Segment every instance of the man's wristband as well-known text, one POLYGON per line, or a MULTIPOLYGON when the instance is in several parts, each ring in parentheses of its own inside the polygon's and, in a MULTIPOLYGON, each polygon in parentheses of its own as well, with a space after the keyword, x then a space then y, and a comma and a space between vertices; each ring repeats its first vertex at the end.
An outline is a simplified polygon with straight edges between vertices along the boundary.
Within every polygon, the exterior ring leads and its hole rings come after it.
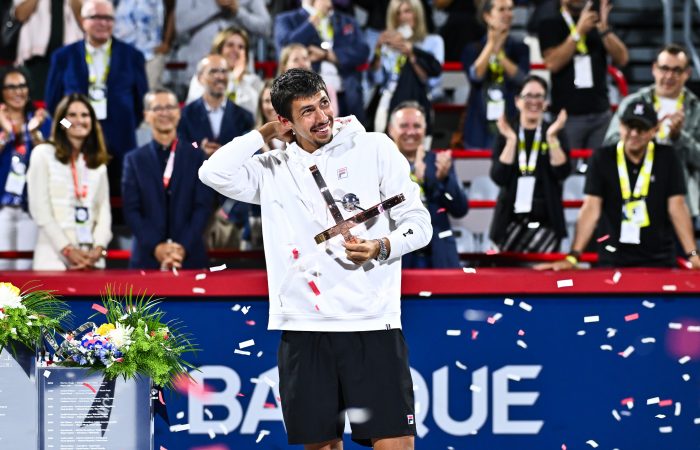
POLYGON ((694 256, 699 256, 700 254, 698 251, 698 249, 694 249, 687 253, 686 256, 689 260, 691 258, 694 256))
POLYGON ((611 28, 607 28, 603 31, 600 31, 599 33, 601 38, 603 38, 609 34, 613 33, 611 28))

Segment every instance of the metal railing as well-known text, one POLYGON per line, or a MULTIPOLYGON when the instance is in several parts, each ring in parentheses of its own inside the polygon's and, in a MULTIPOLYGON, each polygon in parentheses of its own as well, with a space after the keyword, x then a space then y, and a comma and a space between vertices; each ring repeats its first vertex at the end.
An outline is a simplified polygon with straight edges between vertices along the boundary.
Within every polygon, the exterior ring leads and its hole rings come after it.
MULTIPOLYGON (((684 8, 683 29, 683 38, 685 46, 690 54, 696 73, 700 73, 700 58, 693 42, 692 36, 693 12, 693 2, 700 11, 700 0, 685 0, 684 8)), ((672 2, 672 0, 663 0, 667 2, 672 2)))

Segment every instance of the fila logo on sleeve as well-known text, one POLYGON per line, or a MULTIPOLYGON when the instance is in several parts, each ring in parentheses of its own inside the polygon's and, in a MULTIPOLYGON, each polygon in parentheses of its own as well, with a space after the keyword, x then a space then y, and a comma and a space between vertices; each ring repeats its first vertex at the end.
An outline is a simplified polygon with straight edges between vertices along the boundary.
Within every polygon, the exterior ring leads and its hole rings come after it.
POLYGON ((414 423, 414 415, 407 415, 407 421, 408 425, 413 425, 414 423))

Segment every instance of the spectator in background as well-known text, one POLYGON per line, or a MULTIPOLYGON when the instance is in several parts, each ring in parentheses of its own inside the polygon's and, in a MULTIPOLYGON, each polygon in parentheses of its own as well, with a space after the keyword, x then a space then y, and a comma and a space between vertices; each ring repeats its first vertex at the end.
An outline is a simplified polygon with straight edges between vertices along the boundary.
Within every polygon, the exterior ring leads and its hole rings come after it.
POLYGON ((369 50, 358 25, 354 17, 333 11, 331 0, 305 0, 299 9, 280 14, 275 19, 275 44, 279 55, 282 48, 292 43, 300 43, 307 47, 314 70, 322 76, 327 86, 336 91, 340 114, 344 116, 353 114, 361 122, 365 122, 361 77, 356 67, 366 62, 369 50))
POLYGON ((143 53, 146 63, 146 71, 149 88, 153 89, 162 85, 161 79, 165 65, 166 57, 169 53, 173 42, 175 30, 174 10, 175 0, 119 0, 115 14, 114 36, 124 42, 133 46, 143 53))
MULTIPOLYGON (((33 147, 42 142, 44 134, 49 136, 51 121, 43 108, 35 110, 29 95, 28 79, 20 69, 10 68, 3 71, 0 79, 2 91, 0 106, 0 251, 33 251, 37 236, 37 228, 29 214, 26 191, 26 173, 33 147)), ((23 259, 0 259, 0 270, 31 270, 31 261, 23 259)))
POLYGON ((497 120, 502 116, 513 117, 515 113, 515 96, 522 86, 523 80, 529 71, 529 50, 526 44, 510 36, 510 30, 513 18, 513 0, 484 0, 481 17, 487 28, 487 35, 478 42, 469 43, 464 49, 461 60, 468 79, 471 85, 463 122, 462 136, 457 135, 451 144, 455 147, 476 148, 491 148, 498 133, 497 120))
POLYGON ((480 0, 433 0, 433 6, 438 9, 444 11, 447 15, 447 19, 440 29, 440 33, 445 43, 445 57, 447 61, 455 61, 459 60, 463 50, 467 44, 477 41, 483 37, 484 33, 484 29, 478 18, 477 12, 479 9, 480 0))
POLYGON ((433 232, 429 245, 412 253, 406 254, 402 257, 402 268, 458 268, 460 265, 454 236, 440 237, 451 229, 448 215, 459 219, 467 214, 468 204, 461 182, 457 176, 452 162, 451 151, 433 152, 425 149, 424 144, 426 133, 426 122, 424 110, 420 104, 414 101, 406 101, 398 105, 392 112, 390 117, 388 134, 408 161, 411 169, 411 179, 420 185, 421 200, 430 213, 433 232))
POLYGON ((576 234, 569 254, 565 260, 539 265, 535 268, 560 270, 575 268, 581 253, 587 246, 601 220, 609 232, 609 237, 604 243, 606 250, 600 247, 598 251, 600 264, 618 267, 676 267, 674 231, 693 268, 700 269, 700 262, 688 210, 684 198, 686 190, 682 171, 674 149, 662 144, 655 144, 653 139, 657 132, 657 114, 652 104, 641 100, 628 103, 620 118, 620 141, 615 145, 606 146, 596 150, 589 162, 586 179, 584 203, 580 210, 576 226, 576 234), (607 251, 610 246, 616 251, 607 251))
POLYGON ((204 240, 204 233, 214 201, 214 192, 200 182, 197 173, 204 160, 204 154, 192 147, 191 143, 177 139, 177 128, 181 112, 174 92, 161 88, 149 92, 144 99, 145 120, 152 130, 153 141, 131 152, 125 157, 122 184, 124 216, 134 236, 129 267, 144 269, 200 268, 209 267, 204 240))
MULTIPOLYGON (((85 39, 57 50, 52 56, 46 89, 46 102, 49 112, 53 111, 64 96, 73 93, 81 93, 87 95, 103 130, 109 153, 113 157, 109 165, 110 189, 115 196, 120 194, 121 164, 124 154, 136 147, 136 130, 142 120, 143 115, 142 99, 148 88, 143 54, 132 46, 112 37, 114 21, 114 11, 111 2, 104 0, 86 0, 81 9, 82 23, 86 34, 85 39)), ((58 122, 64 117, 53 115, 58 122)))
MULTIPOLYGON (((259 101, 255 119, 255 128, 259 127, 263 124, 277 120, 277 113, 272 105, 270 91, 273 81, 271 78, 265 82, 259 101)), ((274 149, 283 149, 287 146, 285 142, 277 139, 273 139, 262 147, 262 151, 265 152, 274 149)))
MULTIPOLYGON (((248 70, 253 65, 248 63, 250 52, 248 35, 244 30, 236 28, 229 28, 218 33, 214 39, 211 50, 211 54, 222 55, 227 62, 230 69, 226 95, 235 104, 247 110, 252 114, 255 114, 260 92, 263 83, 258 75, 248 70)), ((198 73, 191 80, 186 103, 190 103, 203 95, 205 88, 199 80, 198 73)))
POLYGON ((99 122, 88 98, 81 94, 74 93, 63 98, 56 108, 56 116, 69 121, 71 125, 66 127, 57 121, 53 122, 50 142, 36 146, 31 155, 27 176, 29 210, 39 230, 33 263, 33 270, 85 270, 105 267, 105 250, 111 239, 111 211, 106 163, 109 158, 99 122))
POLYGON ((620 113, 632 102, 645 101, 653 104, 660 122, 659 130, 656 136, 656 143, 673 146, 684 173, 687 189, 686 200, 692 217, 697 218, 700 214, 700 103, 698 97, 685 87, 691 75, 690 59, 688 53, 683 47, 676 44, 669 44, 660 51, 652 67, 654 85, 643 88, 636 93, 628 95, 621 103, 608 128, 605 139, 605 145, 615 144, 619 139, 620 113))
POLYGON ((389 113, 399 104, 406 100, 417 100, 427 114, 427 134, 431 136, 432 124, 431 106, 428 96, 430 89, 430 78, 438 77, 441 73, 444 56, 444 44, 438 35, 428 35, 421 3, 417 0, 391 0, 386 17, 386 29, 378 38, 374 52, 374 57, 370 66, 372 82, 378 87, 368 109, 372 118, 375 131, 385 132, 389 113))
POLYGON ((209 53, 213 40, 217 33, 231 27, 243 29, 251 36, 257 36, 265 38, 271 35, 271 18, 267 8, 265 0, 177 0, 175 13, 179 46, 177 53, 178 60, 187 62, 187 66, 182 74, 186 84, 195 73, 197 64, 203 56, 209 53))
POLYGON ((566 109, 568 116, 566 127, 567 137, 572 148, 598 148, 602 143, 611 115, 606 83, 607 71, 607 55, 611 57, 614 64, 618 66, 627 65, 628 53, 625 44, 615 35, 608 21, 611 5, 609 0, 600 0, 600 10, 593 10, 593 2, 589 0, 561 0, 561 13, 540 20, 538 34, 545 64, 552 74, 552 102, 553 112, 557 113, 562 109, 566 109))
POLYGON ((44 99, 44 91, 49 69, 50 57, 55 50, 82 39, 84 34, 79 25, 82 0, 12 0, 15 16, 17 20, 23 24, 19 34, 15 64, 25 66, 30 75, 30 85, 29 96, 35 99, 44 99))
POLYGON ((492 180, 501 187, 490 230, 490 238, 501 252, 513 252, 538 253, 559 251, 561 239, 567 235, 562 200, 562 189, 564 181, 570 173, 569 148, 563 131, 566 121, 566 111, 562 109, 554 123, 544 121, 544 113, 547 107, 548 88, 545 79, 532 75, 526 78, 515 103, 519 112, 518 119, 509 123, 504 115, 497 121, 499 133, 493 148, 493 161, 490 173, 492 180))
MULTIPOLYGON (((286 46, 280 51, 277 76, 278 76, 292 68, 299 68, 307 70, 313 70, 312 67, 308 49, 304 45, 294 43, 286 46)), ((336 116, 339 114, 339 109, 337 93, 333 88, 327 85, 327 89, 329 98, 333 111, 336 116)))

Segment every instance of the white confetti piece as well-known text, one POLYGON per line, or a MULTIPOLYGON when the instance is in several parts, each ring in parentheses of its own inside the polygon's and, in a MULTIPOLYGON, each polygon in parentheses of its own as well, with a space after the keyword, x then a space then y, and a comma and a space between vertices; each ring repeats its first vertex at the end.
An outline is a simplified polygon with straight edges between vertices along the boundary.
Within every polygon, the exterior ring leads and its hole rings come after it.
POLYGON ((694 420, 694 424, 697 425, 699 425, 700 423, 700 418, 695 418, 694 420))
POLYGON ((617 329, 612 328, 608 328, 606 329, 607 333, 607 338, 611 338, 615 336, 617 332, 617 329))
POLYGON ((453 234, 452 230, 445 230, 447 231, 440 232, 438 235, 439 238, 442 239, 452 236, 453 234))
POLYGON ((676 323, 672 322, 668 324, 668 328, 671 329, 679 330, 682 329, 682 324, 680 323, 676 323))
POLYGON ((264 376, 263 381, 271 387, 275 387, 277 384, 275 381, 266 376, 264 376))
POLYGON ((226 264, 222 264, 222 265, 211 267, 209 269, 210 272, 214 272, 221 271, 225 270, 227 268, 226 264))
POLYGON ((579 330, 577 333, 578 336, 584 336, 586 333, 586 331, 584 330, 579 330))
POLYGON ((198 294, 202 294, 206 293, 205 289, 200 287, 194 287, 192 290, 193 293, 198 294))
POLYGON ((690 376, 689 374, 683 374, 682 377, 683 380, 687 382, 688 381, 689 381, 691 377, 690 376))
POLYGON ((656 341, 657 340, 653 337, 646 337, 641 339, 641 342, 645 344, 651 343, 655 343, 656 341))
POLYGON ((667 434, 672 432, 672 426, 663 426, 665 427, 660 427, 659 430, 660 433, 667 434))
POLYGON ((613 416, 618 422, 621 421, 621 417, 617 410, 612 410, 612 414, 613 416))
POLYGON ((196 142, 192 142, 192 144, 191 144, 193 148, 197 149, 198 147, 198 143, 196 142))
POLYGON ((195 280, 200 281, 206 279, 206 273, 200 273, 195 275, 195 280))
POLYGON ((251 353, 250 351, 246 351, 237 349, 234 349, 234 354, 239 354, 249 356, 251 355, 251 353))
POLYGON ((584 323, 590 323, 599 322, 600 318, 598 315, 595 315, 591 316, 585 316, 584 319, 584 323))
POLYGON ((52 372, 48 370, 44 370, 43 375, 44 377, 48 379, 50 377, 51 373, 52 372))
POLYGON ((497 313, 492 316, 491 316, 487 319, 487 323, 492 324, 494 324, 503 317, 502 313, 497 313))
POLYGON ((179 273, 176 267, 173 267, 172 269, 173 275, 177 277, 178 275, 179 277, 179 273))
POLYGON ((229 434, 229 430, 220 422, 218 425, 224 435, 228 435, 229 434))
POLYGON ((678 362, 683 365, 684 364, 685 364, 692 359, 691 358, 689 355, 683 356, 685 357, 680 358, 678 362))
POLYGON ((664 414, 659 414, 655 415, 655 419, 656 418, 661 420, 666 418, 666 415, 664 414))
POLYGON ((644 300, 642 303, 643 306, 649 309, 653 309, 655 307, 655 303, 647 300, 644 300))
POLYGON ((240 310, 241 309, 241 305, 237 304, 235 305, 230 309, 235 312, 236 312, 240 310))
POLYGON ((516 342, 518 346, 520 346, 522 348, 527 349, 527 344, 522 340, 517 340, 516 342))
POLYGON ((646 404, 649 405, 658 404, 660 401, 660 397, 658 397, 648 398, 646 404))
POLYGON ((450 201, 454 200, 453 199, 453 197, 447 192, 443 195, 450 201))
POLYGON ((635 350, 633 346, 628 346, 620 355, 624 358, 626 358, 631 355, 634 351, 635 350))
POLYGON ((514 304, 514 300, 510 298, 505 298, 504 300, 504 304, 508 306, 513 306, 514 304))
POLYGON ((461 330, 456 330, 448 329, 450 330, 446 330, 446 335, 449 336, 460 336, 461 334, 461 330))
POLYGON ((479 393, 483 390, 477 385, 473 384, 471 385, 470 386, 470 391, 477 393, 479 393))
POLYGON ((64 118, 59 122, 64 128, 69 129, 72 125, 72 124, 67 118, 64 118))
POLYGON ((181 411, 177 413, 176 416, 177 419, 183 419, 185 415, 184 411, 181 411))
POLYGON ((255 345, 254 339, 249 339, 251 340, 244 341, 239 343, 239 348, 243 349, 255 345))
POLYGON ((263 351, 259 351, 257 354, 258 359, 259 358, 263 355, 263 351))
POLYGON ((700 332, 700 326, 690 326, 690 324, 687 328, 687 331, 690 332, 700 332))
POLYGON ((606 245, 605 248, 605 250, 611 253, 615 253, 616 251, 616 247, 610 245, 606 245))
POLYGON ((455 363, 456 367, 457 367, 462 370, 467 370, 467 366, 462 363, 461 362, 457 360, 455 363))
POLYGON ((242 307, 241 310, 244 315, 246 315, 249 311, 251 307, 252 306, 244 306, 246 307, 242 307))
POLYGON ((207 417, 211 420, 213 420, 213 414, 208 408, 204 408, 204 412, 207 417))
POLYGON ((597 448, 598 446, 597 442, 593 440, 589 440, 585 442, 593 448, 597 448))
POLYGON ((264 430, 264 429, 260 431, 256 439, 256 443, 260 443, 262 439, 266 436, 270 434, 271 433, 267 430, 264 430))
POLYGON ((613 274, 612 282, 613 280, 613 283, 617 284, 621 278, 622 275, 621 272, 617 271, 613 274))
POLYGON ((507 377, 509 380, 517 382, 521 381, 521 377, 517 375, 513 374, 508 374, 507 377))
POLYGON ((528 224, 528 228, 531 229, 536 229, 540 227, 540 223, 538 222, 529 222, 528 224))
POLYGON ((432 292, 428 291, 420 291, 419 294, 420 297, 430 297, 432 294, 432 292))
POLYGON ((557 286, 558 288, 569 287, 573 287, 573 280, 571 279, 565 279, 563 280, 558 280, 557 282, 557 286))
POLYGON ((612 351, 613 349, 611 345, 605 344, 600 346, 600 349, 606 351, 612 351))
POLYGON ((675 291, 677 290, 677 286, 675 285, 663 285, 662 288, 663 291, 675 291))
POLYGON ((476 273, 476 269, 474 268, 468 267, 464 267, 463 270, 464 273, 470 274, 474 274, 476 273))
POLYGON ((177 432, 190 430, 190 424, 180 424, 178 425, 174 425, 170 426, 170 431, 173 432, 177 432))
MULTIPOLYGON (((359 424, 366 423, 371 417, 371 411, 367 408, 349 408, 344 412, 347 414, 349 421, 353 424, 359 424)), ((416 408, 416 415, 418 415, 418 408, 416 408)))
POLYGON ((208 429, 208 434, 210 438, 212 440, 216 438, 216 434, 213 429, 208 429))
POLYGON ((578 167, 578 171, 583 174, 586 173, 588 166, 585 162, 578 167))
POLYGON ((259 379, 257 378, 250 378, 250 382, 253 384, 257 384, 259 383, 259 379))
POLYGON ((519 307, 524 310, 530 312, 532 311, 533 307, 529 304, 523 301, 522 300, 519 304, 519 307))
POLYGON ((680 416, 682 408, 680 401, 675 403, 674 415, 676 416, 680 416))

